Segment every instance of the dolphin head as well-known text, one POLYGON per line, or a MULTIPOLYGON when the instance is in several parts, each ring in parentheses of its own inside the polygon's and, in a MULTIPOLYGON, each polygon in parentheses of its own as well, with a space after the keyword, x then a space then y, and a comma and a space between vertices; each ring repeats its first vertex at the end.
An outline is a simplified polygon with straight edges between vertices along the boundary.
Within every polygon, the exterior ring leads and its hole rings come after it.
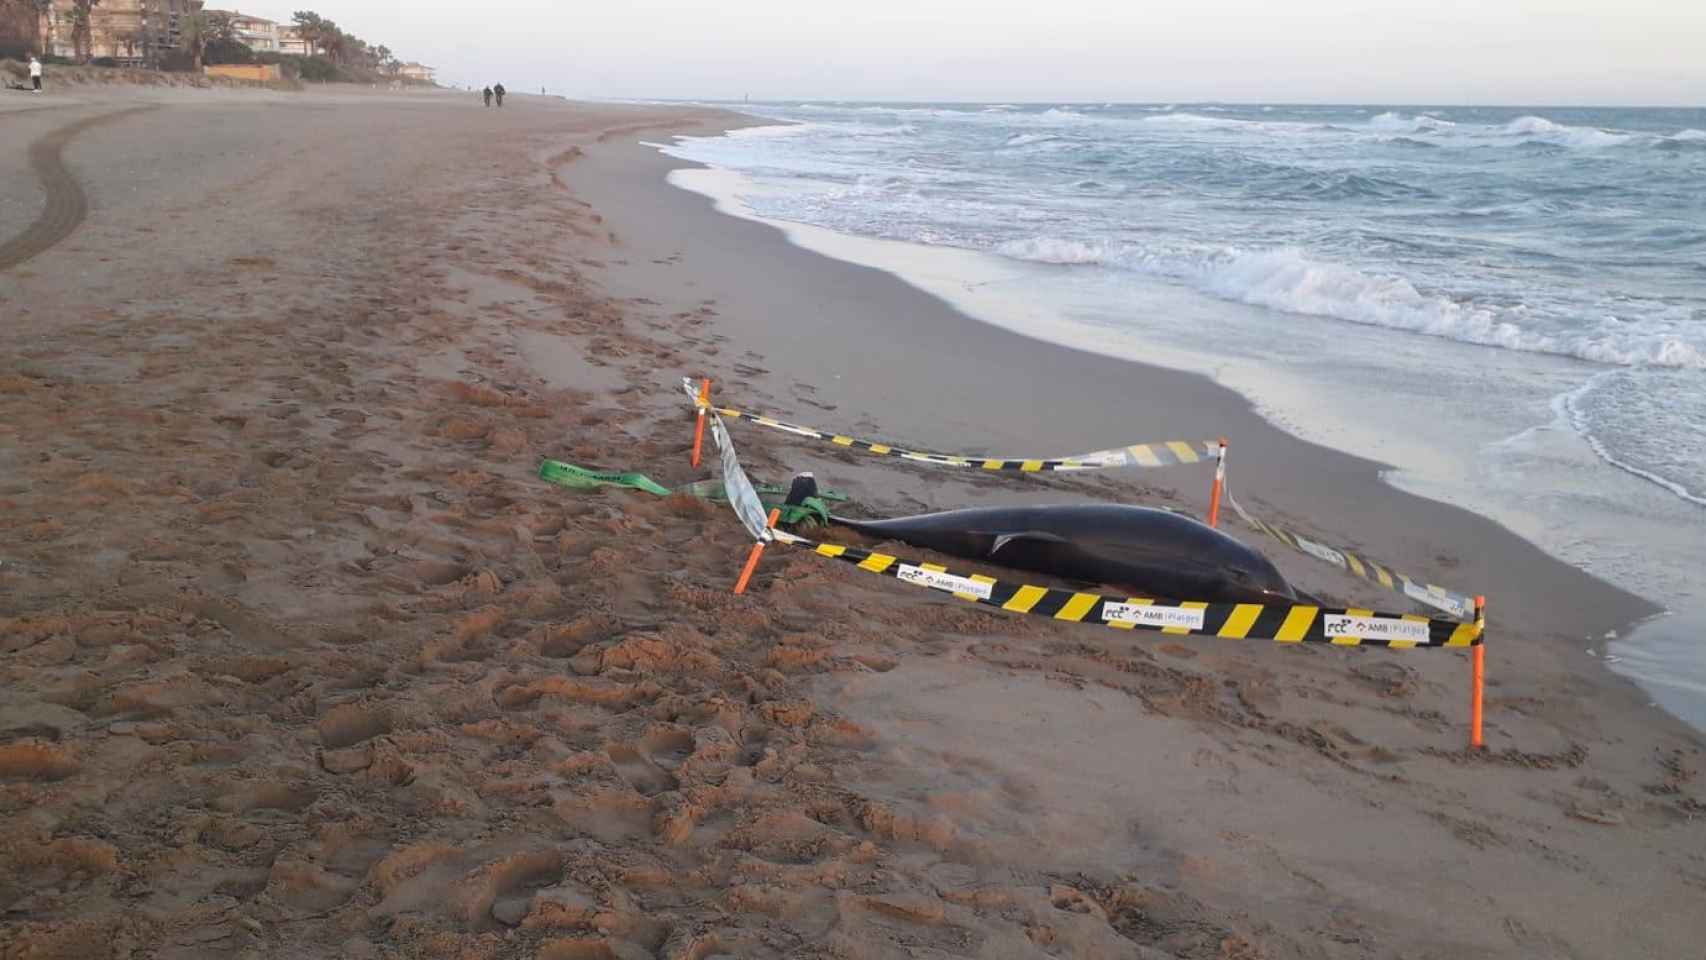
POLYGON ((1300 598, 1296 590, 1267 558, 1252 550, 1248 550, 1249 557, 1222 566, 1220 571, 1225 580, 1224 590, 1228 594, 1238 594, 1241 596, 1227 598, 1240 602, 1256 602, 1263 603, 1275 601, 1297 602, 1300 598))

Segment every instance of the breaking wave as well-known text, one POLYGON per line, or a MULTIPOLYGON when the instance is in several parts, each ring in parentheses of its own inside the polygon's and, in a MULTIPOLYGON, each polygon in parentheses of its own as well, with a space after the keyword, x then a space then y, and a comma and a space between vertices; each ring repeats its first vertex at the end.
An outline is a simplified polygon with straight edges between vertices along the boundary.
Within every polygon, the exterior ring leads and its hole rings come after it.
POLYGON ((1091 265, 1130 271, 1180 282, 1223 299, 1276 310, 1400 330, 1494 348, 1567 356, 1609 365, 1665 367, 1706 370, 1706 351, 1672 334, 1649 326, 1615 321, 1562 336, 1540 332, 1522 324, 1531 311, 1524 307, 1496 307, 1437 293, 1424 293, 1405 278, 1370 274, 1348 266, 1315 260, 1296 248, 1249 250, 1229 247, 1209 252, 1150 248, 1126 244, 1110 245, 1052 238, 1035 238, 1002 243, 995 252, 1012 259, 1060 265, 1091 265))
POLYGON ((1151 129, 1170 129, 1185 132, 1316 135, 1339 134, 1408 146, 1508 146, 1568 149, 1599 149, 1629 145, 1677 147, 1706 142, 1706 131, 1687 129, 1667 137, 1651 134, 1560 123, 1538 115, 1524 115, 1499 125, 1462 123, 1427 114, 1380 113, 1354 126, 1302 122, 1246 119, 1177 112, 1146 116, 1139 122, 1151 129))
POLYGON ((1366 123, 1368 129, 1378 132, 1403 134, 1422 133, 1449 130, 1458 126, 1453 122, 1424 114, 1412 116, 1406 116, 1392 111, 1371 117, 1366 123))
POLYGON ((1060 138, 1051 134, 1034 133, 1013 134, 1005 143, 1005 147, 1019 147, 1059 141, 1060 138))
POLYGON ((1531 137, 1568 146, 1593 148, 1624 145, 1637 138, 1632 134, 1614 132, 1595 128, 1564 125, 1538 116, 1524 116, 1512 121, 1504 127, 1504 132, 1513 136, 1531 137))

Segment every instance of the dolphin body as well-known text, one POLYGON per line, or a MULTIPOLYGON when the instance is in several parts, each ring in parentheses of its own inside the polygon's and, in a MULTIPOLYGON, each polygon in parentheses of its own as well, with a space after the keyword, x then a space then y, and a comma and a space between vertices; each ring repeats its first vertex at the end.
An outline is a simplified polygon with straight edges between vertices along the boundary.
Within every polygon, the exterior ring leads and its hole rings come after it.
POLYGON ((866 522, 832 516, 835 523, 876 538, 896 540, 942 553, 1085 582, 1124 588, 1138 596, 1186 601, 1273 603, 1277 600, 1298 602, 1299 595, 1267 558, 1236 540, 1192 518, 1164 510, 1125 505, 1073 505, 977 508, 866 522))

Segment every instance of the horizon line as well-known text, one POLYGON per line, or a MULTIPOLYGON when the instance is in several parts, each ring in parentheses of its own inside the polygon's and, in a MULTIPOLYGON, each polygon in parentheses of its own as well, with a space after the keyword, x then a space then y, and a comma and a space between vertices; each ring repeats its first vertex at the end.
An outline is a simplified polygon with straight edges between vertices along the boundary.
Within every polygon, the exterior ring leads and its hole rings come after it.
POLYGON ((1706 110, 1706 102, 1695 104, 1644 103, 1492 102, 1481 103, 1440 101, 1214 100, 1161 99, 1157 100, 1052 99, 1032 100, 995 98, 989 99, 924 99, 813 97, 768 97, 763 99, 609 96, 583 98, 590 102, 628 102, 738 104, 855 104, 985 106, 998 105, 1029 106, 1170 106, 1178 108, 1196 106, 1349 107, 1438 107, 1492 109, 1615 109, 1706 110))

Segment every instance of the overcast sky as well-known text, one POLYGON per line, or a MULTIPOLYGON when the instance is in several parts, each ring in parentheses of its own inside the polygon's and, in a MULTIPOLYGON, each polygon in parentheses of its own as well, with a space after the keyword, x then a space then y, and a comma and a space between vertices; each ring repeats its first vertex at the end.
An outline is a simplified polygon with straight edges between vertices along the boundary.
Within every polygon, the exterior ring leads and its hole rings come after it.
MULTIPOLYGON (((1353 102, 1480 104, 1706 104, 1706 0, 1184 0, 1148 4, 1133 0, 573 0, 313 0, 315 10, 359 36, 440 68, 441 83, 502 83, 511 88, 599 98, 959 100, 1353 102)), ((266 0, 243 10, 286 20, 297 5, 266 0)))

